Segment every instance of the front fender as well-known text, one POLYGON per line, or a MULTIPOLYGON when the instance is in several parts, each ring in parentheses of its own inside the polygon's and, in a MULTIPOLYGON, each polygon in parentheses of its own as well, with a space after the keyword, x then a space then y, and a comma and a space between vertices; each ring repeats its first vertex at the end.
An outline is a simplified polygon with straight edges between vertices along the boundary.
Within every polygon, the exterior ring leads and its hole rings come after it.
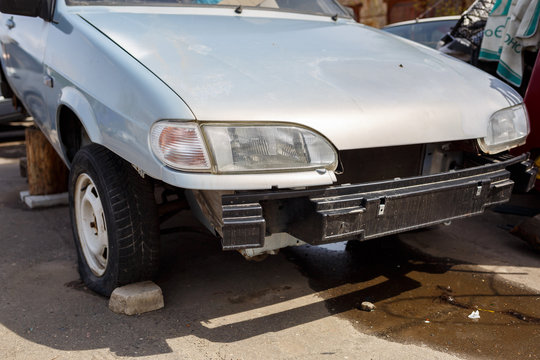
POLYGON ((62 89, 58 108, 56 118, 57 129, 59 129, 60 111, 62 105, 67 107, 77 116, 85 130, 91 141, 98 144, 103 145, 103 141, 94 112, 90 104, 84 95, 74 87, 69 86, 62 89))

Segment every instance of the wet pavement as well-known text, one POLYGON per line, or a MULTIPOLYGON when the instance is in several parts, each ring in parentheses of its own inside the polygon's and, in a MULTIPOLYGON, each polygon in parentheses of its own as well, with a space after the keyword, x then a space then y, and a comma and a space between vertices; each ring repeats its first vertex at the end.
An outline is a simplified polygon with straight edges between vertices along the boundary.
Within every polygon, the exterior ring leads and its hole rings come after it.
POLYGON ((539 358, 540 326, 540 293, 528 291, 516 285, 494 280, 494 273, 459 269, 460 263, 447 259, 432 258, 406 246, 396 237, 361 243, 338 244, 321 247, 302 247, 287 251, 287 258, 294 262, 310 280, 310 286, 316 291, 336 289, 328 292, 329 298, 326 302, 329 311, 351 321, 359 331, 396 341, 423 343, 440 350, 470 356, 492 358, 539 358), (375 312, 360 311, 360 301, 369 301, 377 305, 375 312), (479 310, 480 319, 472 320, 467 317, 474 310, 479 310))
MULTIPOLYGON (((288 249, 262 262, 246 262, 237 252, 222 252, 216 239, 195 224, 189 214, 183 213, 173 223, 186 231, 162 236, 162 266, 157 283, 163 289, 166 307, 158 311, 134 317, 121 316, 108 311, 106 299, 87 290, 78 278, 67 207, 29 211, 18 201, 18 192, 25 189, 26 183, 18 174, 17 158, 24 154, 24 143, 11 141, 0 144, 0 267, 0 359, 130 358, 249 359, 351 359, 360 358, 393 359, 397 358, 432 359, 462 358, 473 359, 513 358, 536 359, 540 357, 540 291, 524 285, 540 273, 540 254, 535 253, 521 240, 508 235, 508 228, 524 216, 489 213, 478 218, 457 221, 453 224, 362 243, 354 242, 315 247, 307 245, 288 249), (361 311, 360 304, 365 301, 375 303, 376 311, 361 311), (480 319, 467 318, 474 309, 479 311, 480 319), (449 256, 426 255, 440 249, 449 256), (500 276, 514 276, 517 282, 510 282, 500 276)), ((537 194, 527 196, 528 206, 540 203, 537 194)))

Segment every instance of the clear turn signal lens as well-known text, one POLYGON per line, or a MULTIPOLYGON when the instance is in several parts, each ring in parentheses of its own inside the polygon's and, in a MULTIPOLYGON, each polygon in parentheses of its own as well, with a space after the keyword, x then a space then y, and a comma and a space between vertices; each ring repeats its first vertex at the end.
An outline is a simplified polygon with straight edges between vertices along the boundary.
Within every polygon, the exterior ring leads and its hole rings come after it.
POLYGON ((151 147, 156 156, 166 165, 175 169, 192 171, 201 170, 210 170, 210 165, 209 158, 198 125, 193 123, 178 123, 164 121, 154 124, 151 130, 151 147))

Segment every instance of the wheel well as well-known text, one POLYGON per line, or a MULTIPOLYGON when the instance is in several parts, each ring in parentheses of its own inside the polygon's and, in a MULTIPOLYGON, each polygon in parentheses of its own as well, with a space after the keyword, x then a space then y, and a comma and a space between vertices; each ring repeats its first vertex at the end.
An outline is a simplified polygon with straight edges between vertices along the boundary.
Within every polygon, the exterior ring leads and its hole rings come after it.
POLYGON ((12 104, 14 109, 24 115, 28 117, 29 113, 24 106, 17 96, 16 96, 8 82, 4 71, 2 66, 0 64, 0 92, 2 96, 6 99, 12 99, 12 104))
POLYGON ((64 148, 68 160, 71 163, 76 154, 81 147, 91 143, 84 127, 78 117, 71 109, 66 106, 62 106, 59 111, 59 119, 58 128, 60 136, 60 140, 64 148))
POLYGON ((15 95, 14 94, 10 86, 7 81, 4 71, 2 66, 0 66, 0 89, 3 97, 7 99, 7 98, 11 98, 15 95))

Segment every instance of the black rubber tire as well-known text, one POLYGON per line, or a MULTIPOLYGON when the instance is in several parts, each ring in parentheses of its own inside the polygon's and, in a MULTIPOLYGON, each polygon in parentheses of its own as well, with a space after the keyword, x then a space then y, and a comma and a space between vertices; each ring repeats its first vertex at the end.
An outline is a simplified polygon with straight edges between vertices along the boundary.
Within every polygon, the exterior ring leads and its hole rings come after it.
POLYGON ((155 200, 153 183, 148 177, 142 178, 132 166, 104 147, 95 144, 91 144, 80 149, 75 156, 71 166, 69 181, 69 192, 70 212, 74 239, 78 257, 78 267, 81 278, 90 289, 105 296, 109 296, 116 287, 135 282, 152 279, 156 275, 159 265, 159 251, 160 245, 159 222, 157 207, 155 200), (107 265, 104 274, 98 277, 91 270, 83 254, 77 228, 74 206, 74 194, 77 178, 84 173, 91 178, 99 192, 107 229, 108 245, 107 265))

